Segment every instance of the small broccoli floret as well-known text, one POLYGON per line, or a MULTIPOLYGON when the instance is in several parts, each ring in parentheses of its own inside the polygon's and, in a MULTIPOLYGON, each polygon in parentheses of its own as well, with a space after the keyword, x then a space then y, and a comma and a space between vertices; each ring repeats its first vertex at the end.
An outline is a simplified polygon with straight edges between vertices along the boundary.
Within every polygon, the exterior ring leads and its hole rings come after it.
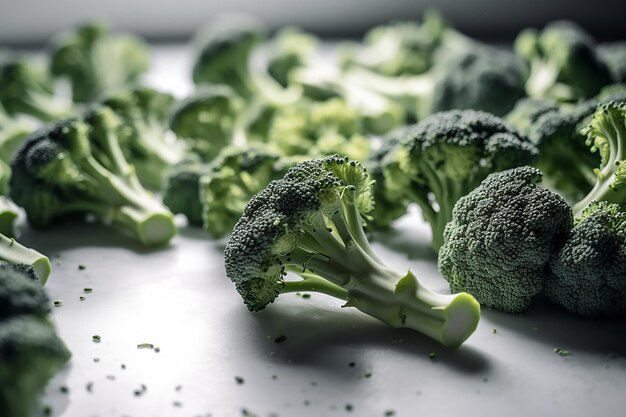
POLYGON ((194 83, 198 85, 209 84, 220 84, 228 86, 238 95, 247 101, 259 100, 274 103, 291 103, 298 98, 299 92, 285 90, 273 79, 269 75, 252 73, 250 63, 253 52, 265 38, 266 29, 260 22, 253 18, 246 16, 223 18, 212 22, 198 33, 194 42, 195 56, 192 75, 194 83))
POLYGON ((622 317, 626 316, 626 213, 621 212, 619 205, 603 202, 593 202, 583 210, 581 218, 577 219, 568 239, 550 260, 550 269, 545 286, 545 293, 554 301, 570 311, 587 316, 599 316, 622 317))
POLYGON ((347 44, 342 46, 340 58, 343 66, 354 66, 367 68, 381 74, 390 76, 423 74, 433 66, 433 55, 443 41, 445 32, 450 30, 440 14, 434 10, 426 10, 423 22, 411 21, 400 21, 374 27, 365 34, 362 45, 353 45, 347 44))
POLYGON ((19 270, 27 270, 32 268, 32 272, 42 286, 46 283, 51 271, 51 267, 49 259, 44 255, 33 249, 25 247, 15 240, 4 235, 0 234, 0 261, 16 266, 19 270))
POLYGON ((279 31, 269 45, 267 69, 268 73, 283 87, 287 87, 290 82, 290 77, 293 70, 307 65, 313 57, 319 43, 318 38, 311 34, 294 27, 289 27, 279 31))
POLYGON ((92 102, 104 95, 138 79, 148 68, 149 58, 148 47, 142 40, 130 34, 113 34, 103 23, 93 22, 78 27, 64 34, 56 40, 52 46, 50 68, 51 72, 58 77, 67 77, 71 82, 73 99, 78 102, 92 102))
POLYGON ((336 155, 323 159, 304 162, 289 170, 283 179, 273 181, 250 201, 232 233, 225 250, 225 265, 227 274, 251 311, 261 310, 281 293, 300 291, 314 291, 330 295, 346 301, 345 307, 351 306, 392 326, 410 328, 422 333, 449 347, 459 347, 476 329, 480 314, 478 303, 468 294, 445 295, 434 293, 422 285, 411 271, 404 274, 390 270, 372 249, 363 231, 364 217, 373 207, 371 180, 360 163, 336 155), (301 280, 283 280, 290 273, 300 276, 301 280))
POLYGON ((286 156, 301 155, 308 155, 312 157, 326 156, 336 153, 344 154, 354 159, 365 159, 370 151, 370 142, 364 135, 362 120, 357 110, 351 107, 344 101, 340 99, 332 99, 324 102, 309 102, 301 101, 296 105, 279 108, 274 115, 268 130, 267 140, 270 145, 286 156))
POLYGON ((37 402, 37 396, 49 380, 69 359, 70 353, 55 333, 54 329, 47 317, 50 312, 50 302, 42 287, 27 270, 22 270, 20 265, 0 263, 0 408, 5 416, 25 417, 31 416, 37 402))
POLYGON ((230 88, 223 86, 202 87, 192 95, 176 105, 170 117, 170 127, 173 132, 186 143, 189 151, 197 154, 205 161, 210 161, 225 147, 233 144, 238 129, 239 117, 244 105, 241 100, 230 88))
MULTIPOLYGON (((209 164, 202 162, 201 158, 194 154, 190 154, 181 161, 173 166, 167 178, 163 193, 163 202, 173 213, 185 215, 190 225, 198 226, 202 225, 202 207, 200 195, 200 178, 204 175, 209 172, 209 164)), ((229 189, 222 197, 228 198, 229 189)))
POLYGON ((422 214, 432 228, 432 246, 437 251, 443 242, 444 227, 452 217, 452 210, 457 200, 477 187, 488 174, 531 163, 535 159, 537 152, 535 147, 529 140, 499 118, 487 113, 470 110, 459 111, 455 110, 434 114, 405 131, 404 136, 383 160, 383 187, 387 188, 391 201, 398 199, 414 202, 420 206, 422 214))
POLYGON ((527 308, 533 297, 542 290, 546 265, 552 253, 557 250, 566 238, 572 225, 572 215, 570 207, 560 196, 537 185, 541 178, 541 171, 527 166, 492 174, 467 196, 461 198, 454 208, 452 219, 445 228, 443 245, 440 250, 438 262, 440 271, 450 284, 452 292, 466 291, 474 296, 482 305, 513 313, 522 312, 527 308))
POLYGON ((146 87, 135 87, 117 92, 104 100, 103 104, 112 108, 123 121, 122 133, 120 131, 120 144, 128 162, 134 165, 140 182, 146 187, 150 189, 160 190, 164 183, 170 167, 182 159, 184 151, 183 141, 177 143, 175 135, 169 130, 169 115, 175 99, 169 94, 146 87))
POLYGON ((51 226, 59 217, 91 214, 104 221, 118 226, 145 245, 161 245, 169 241, 176 232, 172 214, 149 194, 140 184, 132 166, 125 159, 116 134, 120 124, 119 119, 108 106, 90 110, 82 119, 67 119, 32 134, 21 147, 12 163, 12 174, 10 182, 10 196, 17 204, 25 209, 29 222, 36 227, 51 226))
POLYGON ((573 209, 575 217, 580 217, 587 206, 594 201, 603 201, 623 205, 626 200, 626 164, 624 164, 626 157, 626 103, 612 102, 598 106, 589 125, 582 130, 583 135, 587 135, 587 145, 591 147, 591 152, 598 152, 601 159, 599 168, 595 168, 596 181, 593 187, 585 197, 574 205, 573 209))
POLYGON ((607 66, 611 72, 613 81, 622 83, 626 82, 626 41, 617 41, 619 42, 607 43, 598 45, 597 52, 600 58, 607 66))
POLYGON ((541 31, 530 29, 522 31, 518 36, 515 42, 515 49, 518 55, 526 61, 529 67, 529 74, 526 84, 526 90, 529 96, 538 98, 547 97, 559 100, 570 101, 594 96, 605 85, 610 84, 612 79, 608 68, 596 53, 595 40, 579 26, 570 21, 557 21, 549 24, 541 31))
POLYGON ((44 68, 40 66, 35 62, 19 56, 0 60, 0 102, 8 114, 12 115, 21 114, 27 114, 43 121, 51 121, 70 116, 73 111, 73 104, 54 92, 54 84, 44 68))
POLYGON ((291 165, 277 153, 256 147, 236 148, 232 147, 224 149, 211 165, 208 173, 200 178, 200 195, 202 222, 205 229, 215 238, 223 237, 232 230, 237 221, 241 216, 248 201, 265 187, 273 180, 282 177, 291 165))

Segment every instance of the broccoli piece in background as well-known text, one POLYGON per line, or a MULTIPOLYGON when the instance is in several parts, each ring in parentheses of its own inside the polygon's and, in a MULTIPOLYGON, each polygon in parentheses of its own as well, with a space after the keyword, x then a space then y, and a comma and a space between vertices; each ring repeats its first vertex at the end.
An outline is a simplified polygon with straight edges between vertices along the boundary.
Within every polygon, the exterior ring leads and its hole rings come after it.
POLYGON ((268 144, 286 156, 307 155, 314 157, 325 156, 336 153, 344 154, 354 159, 365 159, 369 153, 371 143, 363 134, 364 130, 359 112, 340 99, 332 99, 324 102, 300 102, 296 105, 279 108, 274 115, 269 127, 267 139, 268 144))
POLYGON ((111 33, 107 26, 99 22, 91 22, 83 25, 63 34, 52 44, 50 70, 55 77, 66 77, 71 81, 73 100, 79 102, 92 102, 104 95, 138 79, 148 69, 149 59, 148 46, 139 38, 133 35, 124 33, 111 33))
POLYGON ((115 133, 120 124, 119 118, 107 106, 90 110, 82 119, 66 119, 32 134, 19 150, 12 163, 12 174, 10 182, 10 198, 25 210, 30 224, 36 227, 50 226, 59 218, 64 216, 93 214, 100 220, 114 224, 144 244, 150 246, 166 244, 176 232, 172 214, 141 186, 132 166, 127 163, 115 133))
POLYGON ((210 161, 224 148, 234 143, 239 126, 240 114, 244 107, 241 100, 230 88, 223 86, 211 86, 198 89, 194 94, 178 103, 172 111, 169 124, 172 131, 185 142, 189 151, 197 154, 206 162, 210 161))
POLYGON ((527 164, 533 162, 537 154, 536 148, 529 140, 499 118, 488 113, 470 110, 459 111, 455 110, 434 114, 404 131, 404 135, 382 160, 383 170, 381 185, 391 201, 410 201, 418 204, 426 221, 430 224, 432 231, 432 248, 437 251, 443 242, 444 227, 452 217, 452 211, 455 204, 459 199, 477 187, 488 174, 527 164))
POLYGON ((9 115, 24 114, 30 115, 42 121, 51 121, 70 116, 73 112, 73 104, 68 100, 55 93, 54 83, 44 68, 31 59, 17 56, 0 59, 0 102, 9 115))
POLYGON ((359 163, 336 155, 323 159, 303 162, 289 170, 283 179, 273 181, 249 202, 234 229, 225 249, 225 271, 251 311, 261 310, 281 293, 311 291, 323 293, 346 301, 345 307, 351 306, 393 327, 409 328, 420 332, 449 347, 458 347, 473 333, 480 318, 480 305, 468 294, 445 295, 435 293, 423 286, 411 271, 400 273, 390 270, 372 249, 363 230, 364 215, 371 211, 374 204, 370 179, 359 163), (296 274, 301 280, 283 280, 288 273, 296 274))
POLYGON ((277 153, 257 147, 247 147, 243 149, 231 147, 224 149, 213 162, 208 173, 200 178, 200 197, 203 227, 215 238, 223 237, 231 231, 242 214, 248 201, 272 181, 283 176, 294 160, 282 157, 277 153))
POLYGON ((445 228, 443 245, 440 249, 438 263, 440 272, 449 281, 452 292, 466 291, 474 296, 482 305, 513 313, 522 312, 527 308, 533 297, 543 289, 546 266, 551 256, 567 238, 572 225, 572 215, 570 205, 558 195, 537 185, 541 178, 541 171, 527 166, 492 174, 478 187, 457 202, 453 211, 452 219, 445 228))
POLYGON ((123 122, 122 132, 120 132, 120 144, 126 158, 135 168, 140 182, 149 189, 160 190, 164 183, 170 167, 182 159, 184 152, 183 141, 177 142, 175 136, 169 129, 169 116, 174 103, 174 98, 169 94, 146 87, 139 86, 117 92, 104 100, 103 104, 113 109, 123 122))
POLYGON ((626 82, 626 41, 618 41, 618 42, 599 44, 596 50, 600 59, 604 62, 611 72, 613 81, 622 83, 626 82))
POLYGON ((270 42, 268 54, 267 71, 281 86, 286 87, 290 84, 290 75, 295 68, 299 68, 307 65, 310 61, 319 45, 319 39, 315 36, 309 33, 303 31, 295 27, 289 27, 280 30, 270 42))
POLYGON ((44 255, 33 249, 28 248, 22 245, 14 239, 0 234, 0 261, 16 266, 19 269, 27 270, 32 268, 32 272, 41 285, 45 284, 51 272, 51 265, 49 259, 44 255))
POLYGON ((626 213, 622 212, 617 204, 591 202, 582 212, 581 218, 577 218, 570 235, 563 245, 553 256, 549 264, 550 268, 545 285, 545 293, 555 302, 570 311, 589 316, 626 317, 626 213))
POLYGON ((529 96, 537 98, 547 97, 565 101, 575 101, 581 98, 588 98, 597 94, 602 87, 612 82, 610 71, 606 65, 597 54, 595 40, 579 26, 572 22, 566 21, 557 21, 549 24, 541 31, 529 29, 522 31, 515 40, 515 52, 526 61, 529 67, 529 74, 526 84, 526 90, 529 96))
POLYGON ((0 265, 0 328, 2 325, 3 321, 18 315, 33 315, 39 317, 46 317, 51 311, 50 300, 42 288, 42 284, 35 279, 25 270, 21 270, 12 264, 2 262, 0 265))
POLYGON ((173 166, 167 178, 163 193, 163 202, 173 213, 185 215, 190 225, 197 226, 202 226, 202 207, 200 195, 200 178, 204 175, 209 172, 209 165, 203 162, 199 156, 195 154, 189 154, 180 162, 173 166))

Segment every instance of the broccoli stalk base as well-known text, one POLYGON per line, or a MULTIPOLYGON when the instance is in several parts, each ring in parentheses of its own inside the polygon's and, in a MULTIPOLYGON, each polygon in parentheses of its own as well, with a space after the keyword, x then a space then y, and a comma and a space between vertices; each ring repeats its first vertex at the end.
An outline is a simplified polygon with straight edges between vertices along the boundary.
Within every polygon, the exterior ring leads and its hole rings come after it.
POLYGON ((46 283, 51 271, 51 265, 48 258, 35 250, 25 247, 13 239, 0 234, 0 259, 12 264, 23 265, 32 265, 36 276, 43 286, 46 283))

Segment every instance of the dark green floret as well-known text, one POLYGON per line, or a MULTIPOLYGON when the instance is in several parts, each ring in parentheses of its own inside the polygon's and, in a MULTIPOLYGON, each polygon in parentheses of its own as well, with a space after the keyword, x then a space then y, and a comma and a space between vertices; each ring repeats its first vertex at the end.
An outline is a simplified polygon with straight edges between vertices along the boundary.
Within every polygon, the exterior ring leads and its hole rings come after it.
POLYGON ((69 119, 61 121, 34 133, 28 138, 16 155, 11 165, 10 197, 26 211, 29 223, 35 227, 52 226, 60 217, 94 215, 101 220, 118 226, 145 245, 159 245, 167 243, 176 232, 172 214, 141 186, 133 168, 125 159, 116 134, 120 121, 108 107, 99 107, 90 111, 80 119, 69 119))
POLYGON ((45 317, 51 312, 51 304, 50 300, 42 288, 42 284, 35 279, 24 270, 7 263, 0 263, 0 328, 3 321, 17 315, 32 315, 40 317, 45 317))
POLYGON ((551 256, 567 238, 572 225, 571 208, 564 199, 552 192, 537 185, 541 178, 541 171, 527 166, 492 174, 485 179, 480 186, 458 201, 453 211, 452 219, 445 228, 443 245, 439 253, 439 270, 450 284, 452 292, 466 291, 474 296, 482 305, 504 311, 515 313, 524 311, 533 299, 543 288, 546 265, 551 256))
MULTIPOLYGON (((173 166, 167 178, 163 192, 163 202, 173 213, 185 215, 189 224, 195 226, 201 226, 203 221, 202 218, 202 206, 200 194, 200 181, 201 177, 209 172, 210 168, 208 164, 203 162, 196 154, 189 154, 180 162, 173 166)), ((228 190, 223 197, 228 199, 228 190)))
POLYGON ((332 156, 324 159, 303 162, 290 169, 282 179, 274 181, 250 200, 232 233, 225 250, 225 265, 227 274, 251 311, 261 310, 281 293, 317 291, 346 301, 345 307, 351 306, 392 326, 410 328, 423 333, 449 347, 459 347, 476 328, 480 315, 478 303, 468 294, 445 295, 432 292, 423 286, 411 271, 400 273, 390 270, 372 249, 364 231, 364 218, 373 208, 372 181, 359 163, 340 156, 332 156), (292 274, 300 279, 291 281, 292 274))

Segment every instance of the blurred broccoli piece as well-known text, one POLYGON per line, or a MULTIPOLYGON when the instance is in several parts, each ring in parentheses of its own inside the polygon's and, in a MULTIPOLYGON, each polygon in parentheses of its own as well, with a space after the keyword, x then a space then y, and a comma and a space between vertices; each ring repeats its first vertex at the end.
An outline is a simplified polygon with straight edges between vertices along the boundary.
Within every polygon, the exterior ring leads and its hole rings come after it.
POLYGON ((268 54, 267 72, 283 87, 288 87, 291 72, 296 68, 304 67, 312 58, 319 45, 319 39, 315 36, 311 34, 294 27, 289 27, 280 30, 270 42, 268 54))
POLYGON ((491 173, 531 163, 536 158, 537 149, 528 139, 501 119, 488 113, 470 110, 453 110, 432 115, 403 132, 404 136, 389 150, 383 159, 382 192, 387 194, 387 201, 410 201, 418 204, 426 221, 430 224, 432 231, 432 247, 437 251, 443 242, 444 227, 452 217, 452 212, 455 202, 475 188, 491 173))
POLYGON ((517 313, 525 310, 534 296, 543 289, 545 268, 551 256, 567 238, 572 225, 572 215, 570 205, 556 194, 537 185, 541 178, 541 173, 538 169, 525 166, 489 175, 478 187, 458 201, 454 208, 452 219, 445 228, 443 245, 439 253, 438 265, 442 274, 448 281, 453 293, 464 291, 473 295, 482 305, 508 312, 517 313))
POLYGON ((384 75, 392 76, 421 74, 429 70, 433 64, 433 55, 444 40, 444 32, 451 30, 437 10, 426 10, 422 22, 414 21, 400 21, 374 27, 365 34, 362 44, 348 44, 340 45, 340 58, 342 66, 348 67, 352 66, 363 67, 384 75))
POLYGON ((169 116, 174 103, 174 98, 169 94, 146 87, 139 86, 117 92, 104 100, 103 104, 112 108, 121 119, 123 123, 120 134, 120 145, 128 162, 134 165, 140 182, 149 189, 161 190, 170 167, 182 159, 184 152, 183 142, 177 142, 175 136, 169 129, 169 116))
POLYGON ((45 317, 51 312, 50 300, 42 288, 42 284, 35 279, 25 271, 15 268, 11 263, 0 263, 0 328, 2 325, 3 321, 18 315, 31 315, 39 317, 45 317))
POLYGON ((626 247, 626 213, 620 211, 619 205, 602 202, 593 202, 582 211, 581 218, 577 219, 568 239, 550 260, 550 272, 545 284, 545 291, 552 300, 570 311, 587 316, 599 316, 622 317, 626 316, 626 247))
MULTIPOLYGON (((200 178, 204 175, 209 172, 209 165, 201 160, 199 156, 195 154, 189 154, 181 161, 173 166, 167 178, 163 192, 163 202, 173 213, 185 215, 190 225, 198 226, 202 226, 202 207, 200 195, 200 178)), ((227 193, 224 197, 228 197, 228 190, 227 193)))
POLYGON ((617 42, 601 44, 597 46, 597 52, 600 58, 608 67, 612 75, 613 82, 626 83, 626 41, 619 41, 617 42))
POLYGON ((519 34, 515 42, 515 49, 518 55, 526 61, 529 67, 529 74, 526 84, 526 90, 529 96, 537 98, 547 97, 565 101, 575 101, 581 98, 588 98, 596 95, 603 86, 611 83, 612 79, 609 69, 596 52, 595 40, 583 29, 574 23, 567 21, 558 21, 548 24, 541 32, 534 29, 526 29, 519 34))
POLYGON ((268 144, 287 156, 300 155, 308 155, 313 157, 326 156, 336 153, 344 154, 355 159, 363 159, 367 157, 370 149, 369 139, 365 137, 359 112, 340 99, 332 99, 324 102, 309 102, 301 101, 296 105, 279 108, 273 118, 268 132, 267 139, 268 144))
POLYGON ((210 161, 224 148, 234 143, 243 106, 241 99, 229 88, 224 86, 211 86, 198 89, 194 94, 178 103, 173 110, 170 119, 170 127, 173 132, 186 143, 189 151, 198 154, 203 161, 210 161))
POLYGON ((45 122, 52 121, 71 115, 74 110, 71 101, 55 93, 54 83, 47 72, 45 66, 38 65, 34 60, 18 56, 12 56, 0 60, 0 102, 9 115, 24 114, 30 115, 45 122))
POLYGON ((616 83, 618 84, 613 84, 603 87, 600 92, 595 98, 599 103, 606 103, 611 101, 622 102, 626 102, 626 83, 616 83))
POLYGON ((118 226, 145 245, 153 246, 167 243, 176 232, 172 214, 141 186, 133 168, 125 159, 116 134, 121 121, 109 107, 99 107, 91 110, 81 119, 69 119, 58 122, 32 134, 19 150, 12 163, 12 174, 10 182, 10 197, 25 210, 30 224, 37 228, 55 224, 60 217, 91 214, 101 220, 118 226))
POLYGON ((104 95, 138 79, 148 69, 149 59, 148 46, 139 38, 133 35, 124 33, 112 33, 107 26, 99 22, 91 22, 75 28, 59 37, 52 45, 50 68, 52 74, 58 77, 66 77, 71 81, 73 100, 79 102, 92 102, 104 95))
POLYGON ((209 172, 200 178, 200 196, 203 225, 210 235, 216 238, 222 237, 229 233, 243 213, 245 207, 249 200, 272 181, 283 176, 291 164, 278 154, 258 147, 237 148, 231 147, 224 150, 211 165, 209 172))
POLYGON ((49 259, 44 255, 33 249, 28 248, 22 245, 14 239, 0 234, 0 261, 15 266, 19 269, 25 271, 32 269, 32 273, 42 286, 46 283, 51 271, 51 265, 49 259))

